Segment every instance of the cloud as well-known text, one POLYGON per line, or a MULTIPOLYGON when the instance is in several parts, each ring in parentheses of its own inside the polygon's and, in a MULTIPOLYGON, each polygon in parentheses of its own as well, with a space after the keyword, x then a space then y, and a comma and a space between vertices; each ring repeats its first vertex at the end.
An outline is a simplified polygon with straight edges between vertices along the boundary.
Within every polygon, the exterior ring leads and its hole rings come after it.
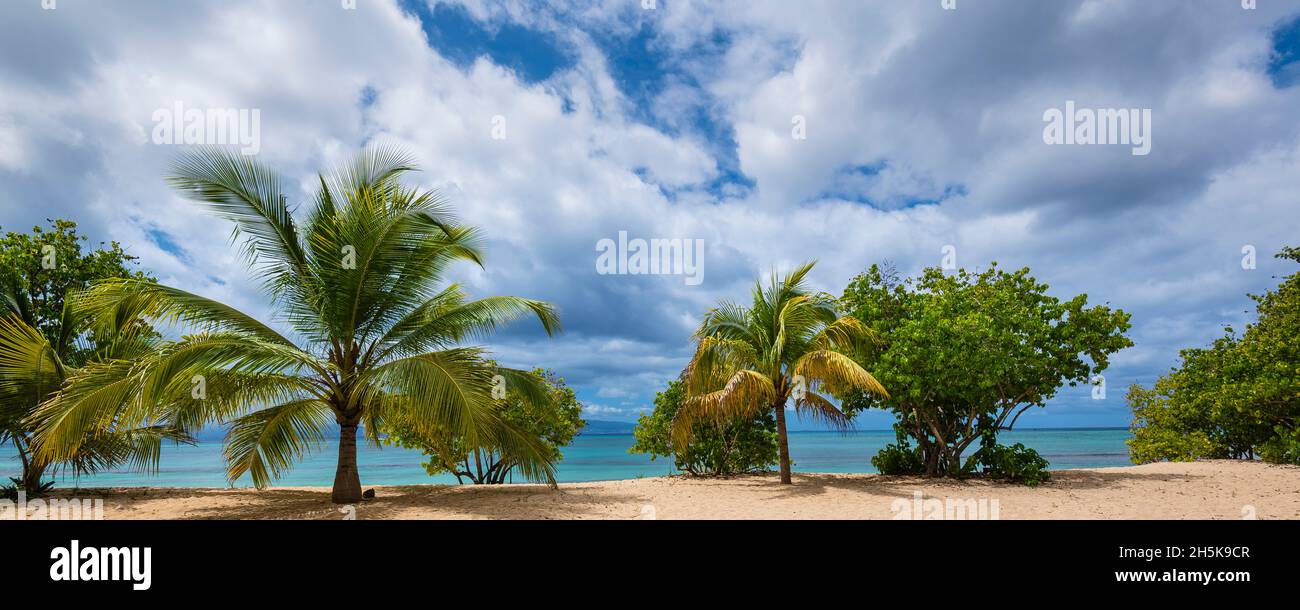
POLYGON ((939 263, 943 246, 954 245, 962 266, 1027 265, 1061 297, 1081 293, 1133 312, 1135 348, 1119 355, 1108 373, 1109 400, 1092 402, 1086 388, 1067 389, 1051 408, 1025 416, 1030 425, 1126 425, 1121 384, 1149 381, 1175 363, 1178 348, 1206 343, 1226 324, 1248 319, 1246 292, 1261 292, 1290 270, 1269 256, 1297 236, 1300 148, 1291 32, 1297 11, 1274 2, 1243 12, 1231 4, 973 1, 946 12, 937 3, 659 2, 652 11, 630 2, 469 2, 429 9, 415 0, 358 2, 354 11, 327 2, 254 0, 216 3, 86 1, 42 12, 36 3, 6 3, 0 14, 0 227, 21 230, 55 215, 77 219, 97 239, 118 239, 162 280, 273 319, 269 304, 228 241, 228 227, 170 191, 161 178, 178 149, 151 143, 152 112, 181 100, 189 107, 258 108, 262 117, 262 160, 281 169, 304 200, 317 170, 374 141, 403 143, 421 160, 420 185, 441 190, 489 238, 487 268, 456 267, 453 274, 475 295, 514 294, 550 300, 560 307, 567 332, 549 341, 535 324, 516 324, 489 345, 507 365, 556 368, 595 409, 618 409, 624 418, 645 407, 690 356, 689 336, 703 311, 720 299, 745 300, 756 277, 816 257, 815 286, 835 293, 870 263, 891 260, 906 274, 939 263), (1151 108, 1154 119, 1152 154, 1134 158, 1126 147, 1048 146, 1042 142, 1042 113, 1070 100, 1089 107, 1151 108), (635 237, 697 238, 706 241, 705 284, 692 287, 673 277, 598 275, 595 244, 621 231, 635 237), (448 14, 468 30, 458 39, 429 21, 448 14), (1239 265, 1244 244, 1258 248, 1259 268, 1248 272, 1239 265), (795 116, 806 121, 807 139, 790 137, 795 116))
POLYGON ((596 417, 619 416, 623 416, 633 411, 628 409, 609 407, 596 404, 584 404, 582 409, 584 414, 596 417))

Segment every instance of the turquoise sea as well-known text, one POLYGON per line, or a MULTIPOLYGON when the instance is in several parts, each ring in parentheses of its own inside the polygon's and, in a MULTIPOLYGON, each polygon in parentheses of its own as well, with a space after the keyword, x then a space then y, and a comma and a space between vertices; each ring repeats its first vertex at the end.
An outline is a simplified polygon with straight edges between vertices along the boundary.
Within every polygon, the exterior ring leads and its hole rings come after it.
MULTIPOLYGON (((163 448, 160 473, 152 475, 114 471, 78 479, 60 479, 58 487, 107 487, 132 486, 179 487, 226 487, 220 441, 206 441, 194 446, 167 446, 163 448)), ((564 458, 557 466, 561 483, 624 479, 676 474, 669 459, 650 460, 648 456, 627 454, 634 440, 630 434, 580 436, 563 450, 564 458)), ((1130 436, 1127 429, 1046 429, 1005 432, 998 438, 1006 444, 1022 443, 1039 451, 1055 469, 1086 468, 1129 465, 1125 442, 1130 436)), ((858 431, 845 434, 833 432, 791 432, 790 445, 796 471, 814 472, 859 473, 875 472, 868 459, 895 438, 892 431, 858 431)), ((362 485, 456 483, 450 475, 431 477, 422 470, 420 452, 388 447, 378 449, 366 444, 358 448, 362 485)), ((296 465, 277 485, 289 486, 325 486, 332 485, 337 449, 331 441, 296 465)), ((0 476, 17 476, 20 466, 12 445, 0 446, 0 476)), ((236 482, 236 487, 252 486, 247 479, 236 482)))

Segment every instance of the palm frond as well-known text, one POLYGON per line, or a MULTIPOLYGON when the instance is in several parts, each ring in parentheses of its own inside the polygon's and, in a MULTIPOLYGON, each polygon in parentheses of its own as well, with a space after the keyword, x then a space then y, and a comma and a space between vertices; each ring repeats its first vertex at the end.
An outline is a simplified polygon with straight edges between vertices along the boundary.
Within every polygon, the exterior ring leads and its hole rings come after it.
POLYGON ((851 429, 851 419, 825 397, 810 391, 806 391, 801 398, 794 400, 796 413, 800 418, 824 424, 841 431, 851 429))
POLYGON ((495 373, 500 376, 500 380, 504 385, 503 389, 518 396, 527 404, 535 408, 543 408, 549 406, 553 401, 553 397, 545 379, 529 371, 497 366, 495 373))
POLYGON ((10 408, 19 404, 34 405, 59 388, 66 374, 63 363, 43 334, 30 326, 13 314, 0 315, 0 401, 10 408))
POLYGON ((316 399, 301 399, 259 410, 234 420, 226 438, 225 454, 228 465, 227 479, 232 483, 247 473, 257 488, 265 488, 305 453, 323 443, 325 439, 325 430, 333 421, 328 404, 316 399))
POLYGON ((825 388, 835 395, 852 390, 859 390, 887 398, 889 393, 873 376, 856 362, 844 354, 828 350, 816 350, 807 353, 798 360, 793 368, 792 373, 807 379, 810 391, 825 388))
POLYGON ((681 447, 689 444, 694 426, 697 422, 710 419, 716 422, 751 418, 772 408, 777 397, 777 391, 771 380, 758 372, 746 369, 735 372, 723 389, 706 394, 688 397, 674 418, 672 432, 673 442, 681 447))
POLYGON ((74 297, 76 305, 89 317, 93 318, 95 327, 108 330, 121 330, 132 320, 144 317, 164 323, 179 323, 192 325, 205 330, 218 330, 245 333, 265 341, 285 346, 293 346, 292 342, 262 322, 228 305, 174 288, 143 280, 121 279, 100 282, 74 297))
POLYGON ((160 465, 161 449, 164 442, 192 445, 198 443, 190 434, 180 429, 164 426, 151 426, 142 428, 126 430, 99 431, 88 438, 78 451, 62 468, 70 469, 77 475, 92 474, 105 470, 124 466, 130 470, 150 474, 156 474, 160 465))
POLYGON ((481 348, 455 348, 395 360, 370 369, 359 378, 358 405, 364 406, 367 400, 377 395, 386 394, 389 407, 404 410, 404 415, 421 432, 429 432, 436 426, 474 443, 483 426, 494 423, 496 416, 491 391, 495 367, 484 357, 481 348))
POLYGON ((455 345, 464 340, 485 338, 504 325, 518 318, 531 314, 535 316, 549 335, 559 332, 560 322, 554 307, 545 302, 509 296, 492 297, 466 302, 457 287, 453 286, 427 301, 390 327, 387 333, 374 343, 379 350, 373 360, 381 361, 392 355, 408 355, 455 345))
POLYGON ((833 322, 822 329, 812 340, 813 345, 819 349, 838 350, 848 353, 856 353, 869 344, 873 344, 879 342, 879 337, 873 330, 856 318, 848 316, 838 318, 833 322))
POLYGON ((527 481, 545 483, 553 488, 557 487, 555 465, 550 456, 549 448, 537 437, 503 420, 499 420, 496 424, 485 426, 479 435, 481 445, 497 448, 503 456, 503 460, 509 462, 514 471, 527 481))
POLYGON ((76 371, 57 394, 34 410, 27 423, 36 433, 38 449, 47 460, 71 459, 98 430, 133 430, 163 423, 183 429, 196 429, 207 421, 220 421, 266 402, 323 390, 317 383, 294 373, 300 369, 323 366, 296 348, 264 342, 245 335, 228 333, 195 335, 166 345, 137 359, 93 362, 76 371), (201 386, 204 391, 196 397, 196 389, 201 386))
POLYGON ((719 335, 701 338, 698 343, 696 353, 683 372, 682 377, 687 385, 688 393, 696 395, 703 394, 722 388, 739 369, 757 366, 758 354, 752 345, 738 339, 729 339, 719 335))
POLYGON ((251 158, 233 151, 215 147, 203 147, 184 154, 173 164, 169 182, 187 197, 206 203, 217 215, 235 223, 237 236, 243 235, 247 240, 247 252, 253 262, 262 262, 271 277, 300 275, 306 268, 306 259, 280 178, 274 171, 251 158))

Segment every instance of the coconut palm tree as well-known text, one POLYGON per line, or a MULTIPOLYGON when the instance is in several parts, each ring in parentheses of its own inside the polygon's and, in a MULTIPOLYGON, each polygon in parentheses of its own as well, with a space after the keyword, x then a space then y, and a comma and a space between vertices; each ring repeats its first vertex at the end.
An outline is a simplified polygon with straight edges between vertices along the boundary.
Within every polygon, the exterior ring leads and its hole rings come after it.
POLYGON ((40 404, 52 398, 81 367, 121 358, 136 358, 156 350, 162 341, 159 335, 143 322, 130 301, 119 302, 114 312, 92 328, 90 319, 74 306, 74 299, 65 300, 61 317, 52 338, 38 330, 30 317, 31 308, 23 307, 20 298, 9 297, 4 300, 8 311, 0 315, 0 443, 11 442, 15 445, 22 468, 22 476, 13 482, 29 495, 41 494, 50 484, 41 483, 47 473, 64 467, 80 475, 129 464, 135 470, 150 471, 157 468, 163 440, 192 443, 193 439, 182 430, 164 426, 125 427, 113 430, 89 428, 76 451, 66 453, 57 460, 50 460, 32 451, 34 431, 29 420, 40 404))
POLYGON ((887 397, 886 389, 848 355, 864 347, 874 337, 869 329, 852 317, 837 317, 834 300, 828 295, 810 294, 804 282, 815 263, 803 264, 781 278, 774 273, 766 287, 756 282, 749 309, 724 301, 708 312, 694 336, 698 349, 682 374, 687 386, 687 399, 673 421, 674 444, 685 447, 690 441, 693 424, 708 417, 715 421, 750 419, 764 412, 774 412, 777 424, 781 483, 791 484, 789 451, 785 409, 792 397, 797 414, 847 429, 850 420, 821 392, 840 393, 853 388, 887 397))
POLYGON ((143 359, 110 362, 78 377, 39 411, 39 450, 57 458, 77 448, 90 422, 128 428, 155 421, 189 430, 211 422, 229 422, 225 453, 231 482, 247 473, 259 489, 280 475, 307 450, 323 441, 330 424, 339 426, 338 458, 332 496, 334 503, 357 503, 362 495, 356 457, 358 427, 377 445, 387 424, 415 430, 450 430, 471 442, 490 442, 518 457, 517 472, 527 479, 554 482, 554 468, 540 443, 499 418, 492 391, 502 384, 541 401, 546 397, 545 383, 528 373, 496 366, 482 347, 460 345, 464 340, 484 337, 515 317, 535 315, 549 335, 560 327, 551 304, 505 295, 471 301, 459 286, 443 282, 448 266, 459 260, 482 265, 477 229, 459 224, 437 192, 402 186, 400 177, 415 168, 408 155, 390 148, 367 149, 351 163, 318 177, 319 185, 301 225, 288 205, 280 177, 258 162, 221 149, 209 148, 187 153, 176 162, 170 181, 184 195, 207 204, 218 215, 232 222, 287 334, 220 302, 162 285, 127 280, 99 283, 80 300, 90 312, 105 312, 124 297, 141 301, 152 319, 188 325, 192 332, 143 359))

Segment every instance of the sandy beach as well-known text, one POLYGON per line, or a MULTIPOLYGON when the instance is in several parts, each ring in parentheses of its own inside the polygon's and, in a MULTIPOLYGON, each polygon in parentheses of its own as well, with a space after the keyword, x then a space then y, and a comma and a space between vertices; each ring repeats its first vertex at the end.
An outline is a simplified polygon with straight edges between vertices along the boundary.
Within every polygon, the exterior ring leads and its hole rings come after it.
MULTIPOLYGON (((541 485, 470 486, 408 486, 376 487, 376 498, 355 506, 356 519, 891 519, 901 516, 934 516, 940 500, 968 517, 1015 519, 1300 519, 1300 468, 1225 460, 1055 472, 1051 481, 1035 488, 984 481, 945 481, 874 475, 796 474, 794 486, 781 486, 774 474, 723 479, 651 478, 617 481, 562 484, 557 491, 541 485)), ((350 512, 329 502, 329 488, 217 489, 126 488, 62 490, 54 497, 103 498, 105 519, 344 519, 350 512)))

